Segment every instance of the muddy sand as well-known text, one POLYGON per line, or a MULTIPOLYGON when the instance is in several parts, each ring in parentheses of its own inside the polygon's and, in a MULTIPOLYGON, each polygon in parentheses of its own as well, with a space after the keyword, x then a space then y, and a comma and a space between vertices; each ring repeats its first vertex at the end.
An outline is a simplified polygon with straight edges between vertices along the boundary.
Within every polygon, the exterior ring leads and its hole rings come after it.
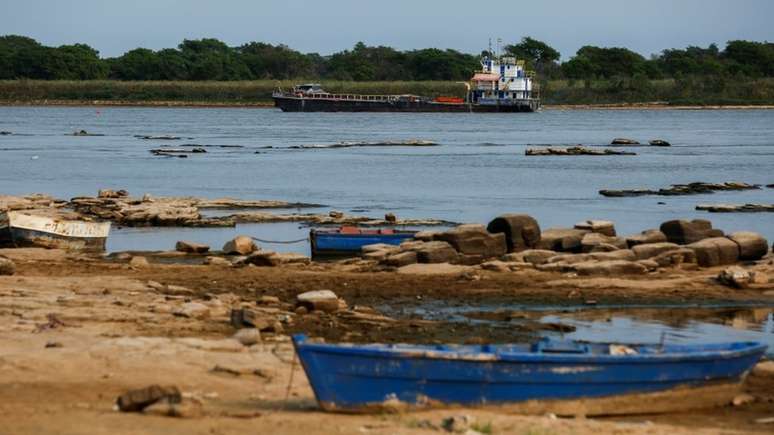
MULTIPOLYGON (((0 433, 19 434, 97 434, 364 433, 368 434, 443 433, 442 420, 451 416, 468 415, 470 429, 485 433, 624 433, 771 433, 774 425, 755 421, 774 416, 774 372, 756 369, 743 386, 747 403, 704 410, 655 415, 596 418, 515 415, 491 409, 451 409, 392 414, 358 415, 331 414, 318 410, 305 376, 294 360, 289 334, 303 332, 330 340, 444 342, 516 341, 533 337, 542 326, 528 324, 514 329, 475 327, 416 318, 390 318, 372 308, 386 303, 409 306, 422 299, 438 299, 448 303, 514 301, 524 304, 633 303, 679 303, 689 301, 774 302, 774 282, 738 291, 721 285, 712 278, 723 268, 667 271, 642 277, 583 277, 540 271, 496 272, 481 270, 431 275, 355 271, 350 265, 318 263, 275 267, 230 267, 159 263, 152 258, 150 267, 133 268, 123 261, 31 248, 0 250, 16 263, 16 274, 0 277, 0 433), (178 386, 184 397, 171 418, 169 405, 157 404, 138 414, 114 411, 115 398, 128 390, 155 384, 178 386), (336 313, 296 312, 293 305, 298 292, 330 288, 348 305, 336 313), (249 307, 261 316, 263 331, 259 343, 246 346, 235 340, 229 312, 235 307, 249 307)), ((754 267, 771 275, 774 271, 771 259, 763 259, 754 267)))

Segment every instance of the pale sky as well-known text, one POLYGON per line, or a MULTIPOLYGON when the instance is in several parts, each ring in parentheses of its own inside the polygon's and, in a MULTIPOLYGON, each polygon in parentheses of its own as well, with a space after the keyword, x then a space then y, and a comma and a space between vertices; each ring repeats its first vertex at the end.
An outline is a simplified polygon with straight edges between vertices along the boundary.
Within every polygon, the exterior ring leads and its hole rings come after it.
POLYGON ((0 0, 0 34, 21 34, 52 46, 82 42, 98 49, 103 57, 112 57, 137 47, 156 49, 175 47, 184 39, 217 38, 232 46, 251 41, 286 44, 300 51, 327 54, 349 48, 361 40, 369 45, 387 45, 402 49, 434 47, 451 48, 475 54, 486 48, 489 37, 513 43, 526 35, 545 41, 560 51, 565 61, 583 45, 624 46, 647 56, 663 49, 716 43, 722 48, 729 39, 774 40, 774 0, 657 0, 637 1, 615 0, 546 0, 542 1, 504 0, 465 1, 449 0, 110 0, 0 0))

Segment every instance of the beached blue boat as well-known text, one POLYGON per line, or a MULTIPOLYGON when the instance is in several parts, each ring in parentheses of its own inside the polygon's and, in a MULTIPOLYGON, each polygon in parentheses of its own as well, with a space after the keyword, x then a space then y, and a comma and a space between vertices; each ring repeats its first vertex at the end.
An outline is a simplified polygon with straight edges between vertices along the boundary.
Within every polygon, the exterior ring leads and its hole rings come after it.
MULTIPOLYGON (((694 387, 725 385, 738 385, 766 351, 766 345, 753 342, 741 342, 707 345, 636 345, 590 344, 571 341, 542 340, 533 344, 438 346, 373 344, 364 345, 312 343, 303 335, 295 335, 292 340, 320 406, 326 410, 358 412, 384 408, 399 403, 408 407, 447 406, 507 405, 524 401, 615 397, 694 387)), ((638 402, 648 402, 640 397, 638 402)))
POLYGON ((363 246, 367 245, 380 243, 394 245, 398 245, 405 240, 412 239, 417 231, 405 231, 389 229, 364 229, 356 227, 346 226, 342 227, 333 229, 314 229, 310 230, 311 251, 313 256, 359 255, 363 246))

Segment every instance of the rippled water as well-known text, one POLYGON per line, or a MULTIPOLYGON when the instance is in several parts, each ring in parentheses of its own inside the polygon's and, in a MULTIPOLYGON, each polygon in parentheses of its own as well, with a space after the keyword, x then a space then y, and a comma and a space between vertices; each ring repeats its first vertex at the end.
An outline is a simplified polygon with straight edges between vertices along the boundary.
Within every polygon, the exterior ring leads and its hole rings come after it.
MULTIPOLYGON (((614 220, 621 234, 654 228, 667 219, 705 217, 726 231, 746 229, 760 232, 774 240, 774 217, 770 214, 709 214, 693 210, 696 204, 710 202, 774 202, 774 189, 677 197, 602 198, 596 191, 605 188, 660 188, 673 183, 739 181, 763 184, 774 183, 774 111, 760 110, 728 111, 608 111, 545 111, 534 114, 367 114, 284 113, 271 109, 91 108, 28 107, 0 107, 0 129, 18 134, 0 137, 0 193, 14 194, 43 192, 66 198, 78 195, 93 195, 98 188, 125 188, 133 194, 223 196, 322 203, 337 209, 379 216, 390 210, 403 217, 433 217, 459 222, 485 222, 503 212, 526 212, 536 217, 543 227, 570 226, 581 219, 598 218, 614 220), (620 135, 644 141, 655 138, 670 140, 674 147, 635 147, 638 156, 526 157, 526 147, 543 144, 603 144, 620 135), (335 143, 341 141, 391 141, 410 139, 438 141, 439 147, 394 148, 288 149, 295 145, 335 143), (147 150, 164 145, 177 146, 185 142, 206 145, 240 145, 244 148, 207 147, 208 152, 183 159, 152 156, 147 150), (132 136, 169 134, 189 138, 179 141, 146 141, 132 136), (64 134, 81 129, 106 136, 76 138, 64 134)), ((165 237, 145 237, 149 245, 136 246, 146 230, 116 231, 111 235, 110 249, 166 249, 178 235, 167 230, 165 237)), ((307 229, 287 225, 263 227, 266 238, 295 238, 307 229)), ((219 238, 235 230, 209 230, 188 235, 219 238)))
POLYGON ((379 307, 380 310, 397 317, 413 316, 464 323, 485 323, 495 327, 517 327, 535 321, 554 325, 559 324, 571 327, 573 331, 564 333, 547 330, 538 331, 544 336, 593 342, 612 342, 636 344, 665 342, 670 343, 703 344, 733 341, 757 341, 769 345, 767 355, 774 358, 774 306, 752 304, 741 306, 733 304, 707 303, 672 305, 655 305, 599 306, 543 306, 500 303, 492 304, 484 302, 479 304, 453 303, 446 301, 426 301, 414 306, 394 306, 387 304, 379 307), (502 313, 506 316, 486 316, 481 313, 502 313))

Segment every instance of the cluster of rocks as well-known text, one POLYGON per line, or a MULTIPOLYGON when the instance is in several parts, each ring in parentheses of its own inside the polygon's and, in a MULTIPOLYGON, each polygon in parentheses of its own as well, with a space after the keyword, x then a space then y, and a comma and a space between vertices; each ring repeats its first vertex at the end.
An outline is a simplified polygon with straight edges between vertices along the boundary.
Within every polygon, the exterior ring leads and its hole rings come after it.
POLYGON ((16 272, 16 267, 14 262, 6 257, 0 256, 0 276, 5 275, 12 275, 16 272))
POLYGON ((530 148, 525 151, 525 155, 530 156, 569 156, 586 155, 597 156, 620 155, 636 155, 636 153, 628 151, 621 151, 609 149, 604 149, 600 150, 587 148, 579 145, 565 148, 559 148, 551 147, 538 149, 530 148))
POLYGON ((743 212, 747 213, 760 212, 774 212, 774 204, 741 204, 743 205, 735 204, 700 204, 695 207, 696 210, 720 213, 743 212))
POLYGON ((395 219, 389 214, 383 219, 376 219, 365 216, 350 215, 336 211, 325 213, 300 213, 282 214, 253 210, 279 208, 305 208, 322 207, 318 204, 292 203, 281 201, 246 200, 226 198, 210 199, 191 197, 155 197, 148 195, 141 197, 131 197, 125 190, 100 190, 97 197, 75 197, 67 205, 85 217, 110 221, 122 226, 232 227, 239 223, 305 222, 323 225, 348 225, 355 224, 367 226, 376 225, 447 225, 446 221, 431 219, 395 219), (244 211, 221 216, 205 216, 200 212, 207 209, 244 209, 244 211))
POLYGON ((712 183, 702 182, 695 182, 686 184, 674 184, 669 187, 656 190, 648 189, 613 190, 609 189, 600 190, 599 194, 608 197, 629 197, 650 195, 669 196, 687 195, 711 193, 718 191, 735 191, 760 189, 761 185, 738 182, 712 183))
POLYGON ((582 275, 644 274, 665 267, 680 267, 684 269, 732 264, 741 261, 759 260, 769 252, 768 242, 760 234, 749 232, 738 232, 726 235, 706 220, 674 220, 663 223, 659 229, 650 229, 634 235, 623 237, 617 235, 613 221, 590 220, 577 223, 573 228, 552 228, 542 231, 534 218, 519 213, 497 217, 486 228, 482 225, 462 225, 445 232, 424 231, 417 234, 415 240, 404 242, 398 246, 382 244, 363 246, 362 257, 389 268, 399 268, 416 263, 448 263, 479 266, 484 269, 499 271, 520 270, 527 268, 565 273, 572 272, 582 275))
MULTIPOLYGON (((638 141, 633 139, 623 138, 616 138, 611 141, 611 145, 626 146, 635 146, 642 144, 638 141)), ((651 146, 672 146, 668 141, 660 139, 654 139, 647 142, 651 146)))
POLYGON ((148 151, 152 154, 158 156, 170 157, 187 158, 189 154, 196 154, 207 153, 206 149, 199 147, 194 147, 190 148, 155 148, 148 151))
MULTIPOLYGON (((270 267, 293 264, 308 264, 312 261, 309 257, 295 253, 278 253, 274 251, 261 249, 251 236, 240 235, 226 242, 220 251, 204 258, 203 264, 214 266, 245 266, 249 265, 270 267)), ((176 251, 188 254, 204 255, 210 253, 210 246, 190 241, 178 241, 175 247, 176 251)))

